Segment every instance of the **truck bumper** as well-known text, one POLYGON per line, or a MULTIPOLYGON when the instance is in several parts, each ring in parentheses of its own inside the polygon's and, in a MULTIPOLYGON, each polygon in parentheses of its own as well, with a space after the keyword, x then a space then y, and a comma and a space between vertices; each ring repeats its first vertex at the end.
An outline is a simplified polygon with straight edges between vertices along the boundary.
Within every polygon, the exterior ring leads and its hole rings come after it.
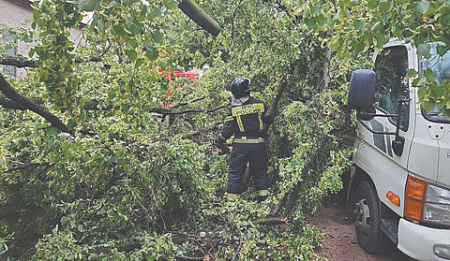
POLYGON ((432 260, 445 261, 450 260, 450 230, 446 229, 439 229, 431 228, 409 222, 404 219, 400 219, 398 231, 398 249, 407 255, 417 260, 432 261, 432 260))

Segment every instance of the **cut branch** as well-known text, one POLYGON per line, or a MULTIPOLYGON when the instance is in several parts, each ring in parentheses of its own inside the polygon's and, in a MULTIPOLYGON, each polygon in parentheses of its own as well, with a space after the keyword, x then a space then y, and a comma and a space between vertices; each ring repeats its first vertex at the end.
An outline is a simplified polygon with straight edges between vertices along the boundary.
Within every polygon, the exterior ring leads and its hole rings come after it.
POLYGON ((44 118, 52 124, 52 126, 64 132, 72 133, 66 125, 57 117, 49 112, 46 111, 40 106, 24 96, 15 91, 15 90, 8 82, 5 78, 1 72, 0 74, 0 91, 8 98, 12 100, 12 101, 21 105, 27 109, 36 113, 44 118))
POLYGON ((182 0, 178 7, 188 16, 196 23, 208 32, 214 36, 217 36, 220 32, 220 27, 218 23, 213 19, 199 6, 192 0, 182 0))
POLYGON ((13 56, 9 56, 3 55, 1 56, 0 57, 0 64, 5 65, 10 65, 15 66, 19 68, 30 67, 38 67, 35 63, 35 61, 27 58, 21 55, 13 56))

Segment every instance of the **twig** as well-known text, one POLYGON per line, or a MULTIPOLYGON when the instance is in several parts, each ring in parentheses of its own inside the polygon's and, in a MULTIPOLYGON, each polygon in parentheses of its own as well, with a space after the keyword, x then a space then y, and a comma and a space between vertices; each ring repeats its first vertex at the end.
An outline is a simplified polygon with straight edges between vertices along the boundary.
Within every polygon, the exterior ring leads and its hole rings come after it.
POLYGON ((199 246, 202 250, 203 254, 205 254, 205 251, 207 253, 211 260, 212 261, 216 260, 215 259, 210 252, 205 249, 201 244, 199 241, 195 240, 192 241, 199 246))
POLYGON ((176 256, 175 259, 178 260, 196 261, 202 261, 206 258, 204 257, 194 257, 180 256, 176 256))
POLYGON ((240 241, 240 243, 236 252, 232 260, 233 261, 237 260, 238 256, 243 244, 242 245, 242 241, 240 241))
POLYGON ((203 97, 197 98, 190 101, 185 102, 181 102, 173 105, 168 108, 173 109, 180 107, 180 106, 184 106, 189 104, 197 102, 202 100, 206 98, 205 97, 204 95, 203 97))

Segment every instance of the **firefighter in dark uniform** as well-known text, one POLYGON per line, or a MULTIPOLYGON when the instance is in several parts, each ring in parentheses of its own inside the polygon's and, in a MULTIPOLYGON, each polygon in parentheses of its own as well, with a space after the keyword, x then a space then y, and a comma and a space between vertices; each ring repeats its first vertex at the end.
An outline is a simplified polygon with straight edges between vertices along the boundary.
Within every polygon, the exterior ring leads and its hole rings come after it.
POLYGON ((229 163, 227 194, 229 200, 237 199, 243 191, 243 180, 248 162, 250 165, 250 172, 257 191, 258 198, 258 202, 264 201, 268 196, 268 192, 269 182, 267 174, 268 156, 266 141, 266 132, 269 125, 274 122, 274 117, 267 107, 262 101, 255 99, 250 96, 250 80, 243 77, 238 77, 231 83, 231 91, 234 97, 230 107, 222 129, 216 140, 217 144, 223 145, 234 133, 233 147, 229 163))

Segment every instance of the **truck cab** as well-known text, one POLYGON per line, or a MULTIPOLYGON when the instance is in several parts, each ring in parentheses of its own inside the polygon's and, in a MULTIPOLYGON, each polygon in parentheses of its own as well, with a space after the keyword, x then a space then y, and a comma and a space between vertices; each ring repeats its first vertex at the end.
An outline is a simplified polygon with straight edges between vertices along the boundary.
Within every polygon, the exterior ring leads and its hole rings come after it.
POLYGON ((450 50, 441 57, 436 50, 440 43, 430 43, 430 54, 427 58, 419 59, 416 48, 409 44, 395 40, 389 42, 376 56, 374 70, 358 70, 353 73, 350 84, 348 101, 350 106, 356 109, 358 121, 353 159, 353 169, 350 175, 347 199, 347 210, 353 212, 356 216, 355 228, 359 244, 368 253, 384 253, 393 245, 410 257, 417 260, 450 260, 450 118, 443 115, 437 106, 427 112, 419 103, 418 88, 412 86, 412 80, 407 76, 410 69, 417 71, 420 78, 425 70, 431 70, 438 84, 450 84, 450 50))

